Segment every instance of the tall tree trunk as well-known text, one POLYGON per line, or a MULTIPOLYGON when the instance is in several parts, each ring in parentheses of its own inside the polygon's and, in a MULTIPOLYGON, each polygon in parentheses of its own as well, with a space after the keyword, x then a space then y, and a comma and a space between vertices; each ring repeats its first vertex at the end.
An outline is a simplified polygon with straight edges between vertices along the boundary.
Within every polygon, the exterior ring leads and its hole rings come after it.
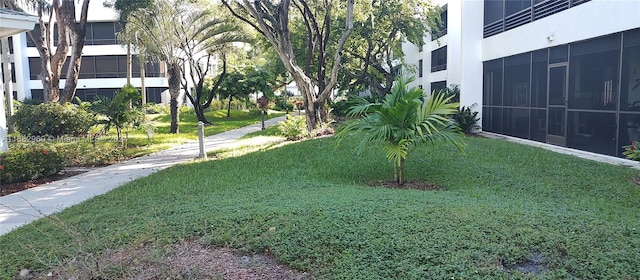
POLYGON ((211 124, 211 122, 209 122, 204 114, 204 106, 200 104, 195 104, 194 106, 194 110, 196 114, 198 121, 200 121, 206 124, 211 124))
POLYGON ((83 0, 80 17, 80 21, 76 24, 75 19, 75 0, 63 0, 63 8, 66 14, 69 18, 67 20, 69 27, 69 34, 72 41, 72 51, 66 75, 65 86, 60 98, 59 102, 62 103, 70 102, 75 95, 80 71, 82 51, 84 46, 85 40, 84 40, 86 33, 86 24, 88 12, 89 0, 83 0))
POLYGON ((2 55, 1 60, 3 69, 2 69, 4 81, 4 88, 6 103, 7 127, 8 134, 13 132, 13 126, 10 118, 14 115, 13 102, 13 95, 11 63, 8 37, 6 37, 1 39, 2 49, 2 55))
POLYGON ((171 118, 170 133, 179 133, 179 117, 178 102, 178 98, 180 94, 180 74, 181 68, 179 64, 174 62, 172 63, 167 62, 167 72, 169 89, 170 97, 170 108, 171 118))
POLYGON ((126 83, 127 85, 131 85, 132 71, 132 62, 131 47, 131 43, 129 42, 127 42, 127 54, 126 79, 126 83))
POLYGON ((232 101, 232 97, 231 95, 229 96, 228 107, 227 116, 225 117, 230 118, 231 105, 232 101))
POLYGON ((405 158, 401 158, 400 161, 399 165, 397 168, 397 182, 399 185, 403 185, 404 183, 404 172, 405 158))
POLYGON ((147 102, 146 94, 145 81, 145 74, 146 76, 145 69, 145 64, 140 61, 139 60, 140 66, 140 72, 141 90, 142 100, 142 104, 146 104, 147 102))

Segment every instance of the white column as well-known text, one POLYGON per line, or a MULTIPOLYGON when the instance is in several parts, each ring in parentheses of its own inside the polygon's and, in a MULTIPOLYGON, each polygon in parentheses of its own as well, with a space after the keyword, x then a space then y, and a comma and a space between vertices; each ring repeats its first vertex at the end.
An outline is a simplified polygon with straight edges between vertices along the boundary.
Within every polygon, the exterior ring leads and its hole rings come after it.
MULTIPOLYGON (((7 125, 5 107, 5 101, 4 94, 0 94, 0 152, 4 152, 8 150, 7 131, 7 125)), ((3 87, 3 84, 0 80, 0 87, 3 87)))
MULTIPOLYGON (((460 50, 461 72, 460 88, 461 92, 461 105, 466 107, 476 104, 473 110, 479 112, 478 117, 482 116, 482 101, 483 96, 482 92, 483 82, 482 47, 483 35, 483 19, 484 1, 461 1, 461 35, 461 46, 460 50)), ((482 124, 480 119, 479 124, 482 124)))
POLYGON ((27 51, 26 42, 26 33, 21 33, 13 36, 14 51, 13 58, 15 65, 16 81, 15 85, 15 89, 17 92, 17 98, 20 102, 26 99, 31 99, 30 74, 27 51))

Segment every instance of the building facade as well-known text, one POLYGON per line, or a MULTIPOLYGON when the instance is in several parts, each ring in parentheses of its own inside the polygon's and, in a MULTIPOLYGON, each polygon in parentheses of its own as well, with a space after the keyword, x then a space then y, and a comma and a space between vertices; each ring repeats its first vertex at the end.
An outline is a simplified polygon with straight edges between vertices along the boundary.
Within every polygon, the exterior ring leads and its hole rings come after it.
POLYGON ((416 65, 419 70, 417 83, 430 90, 453 84, 460 85, 462 106, 476 105, 473 110, 480 111, 482 130, 612 156, 621 156, 623 146, 640 139, 640 1, 607 0, 464 0, 448 2, 446 6, 447 34, 426 44, 421 50, 409 44, 404 47, 408 62, 416 65), (432 65, 431 72, 420 64, 432 65))
MULTIPOLYGON (((121 29, 117 21, 118 15, 113 9, 104 7, 101 1, 91 1, 88 13, 88 19, 79 78, 77 87, 76 96, 85 101, 92 101, 97 96, 103 96, 112 97, 115 92, 126 84, 127 66, 127 54, 126 47, 117 43, 116 34, 121 29)), ((39 77, 41 69, 39 53, 26 34, 22 33, 11 37, 12 74, 14 97, 18 100, 30 99, 43 100, 43 87, 39 77)), ((164 93, 168 87, 163 64, 146 62, 145 67, 145 76, 144 80, 147 102, 159 103, 166 100, 169 93, 164 93)), ((132 76, 131 83, 136 87, 141 88, 140 65, 135 53, 132 58, 132 76)), ((64 87, 64 77, 68 64, 68 60, 63 67, 61 78, 61 87, 64 87)), ((34 30, 39 30, 37 24, 34 30)), ((54 35, 54 45, 56 40, 54 35)))

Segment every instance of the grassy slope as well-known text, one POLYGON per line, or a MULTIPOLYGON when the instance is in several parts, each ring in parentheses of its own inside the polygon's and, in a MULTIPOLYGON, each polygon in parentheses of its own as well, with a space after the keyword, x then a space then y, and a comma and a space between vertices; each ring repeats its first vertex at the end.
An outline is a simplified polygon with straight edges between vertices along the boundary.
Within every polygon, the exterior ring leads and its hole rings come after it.
MULTIPOLYGON (((179 134, 169 134, 171 117, 167 114, 152 116, 152 120, 155 122, 156 130, 151 141, 151 145, 149 145, 147 134, 143 131, 136 131, 129 135, 129 141, 128 143, 131 148, 127 153, 131 155, 139 155, 146 154, 170 147, 178 143, 183 143, 190 140, 196 140, 198 136, 197 131, 197 126, 198 120, 193 112, 180 114, 179 134)), ((205 115, 212 125, 205 126, 205 137, 256 123, 260 121, 260 115, 251 115, 248 111, 231 110, 231 118, 226 118, 227 110, 205 111, 205 115)), ((284 115, 282 112, 271 112, 265 119, 273 118, 284 115)))
MULTIPOLYGON (((438 150, 420 148, 408 156, 407 178, 427 180, 445 187, 446 191, 391 190, 363 186, 367 181, 392 178, 392 167, 373 146, 360 157, 351 154, 354 143, 346 140, 335 150, 335 139, 315 140, 236 158, 178 166, 134 182, 58 214, 67 227, 83 233, 87 251, 149 242, 164 244, 198 237, 202 242, 254 251, 269 251, 282 262, 320 277, 332 279, 365 279, 388 278, 414 279, 493 278, 549 278, 640 279, 640 188, 629 180, 638 170, 597 163, 497 140, 470 138, 466 157, 449 148, 438 150), (549 271, 537 276, 503 271, 503 267, 531 258, 535 254, 542 254, 549 271)), ((47 222, 39 221, 0 238, 0 278, 18 274, 19 268, 38 265, 33 252, 47 259, 58 259, 73 253, 77 242, 47 222)))

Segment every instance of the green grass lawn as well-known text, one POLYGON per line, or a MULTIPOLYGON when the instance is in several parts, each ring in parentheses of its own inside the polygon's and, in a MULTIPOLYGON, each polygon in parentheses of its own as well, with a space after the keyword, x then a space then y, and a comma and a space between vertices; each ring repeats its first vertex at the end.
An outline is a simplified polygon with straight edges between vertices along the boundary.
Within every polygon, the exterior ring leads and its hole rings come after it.
POLYGON ((432 149, 428 147, 415 149, 408 157, 406 175, 408 180, 423 180, 442 186, 445 190, 427 191, 366 187, 368 181, 391 179, 394 171, 377 146, 368 147, 360 157, 351 153, 358 139, 346 139, 336 148, 333 137, 302 142, 239 157, 177 166, 136 181, 57 214, 66 229, 83 237, 73 237, 48 221, 41 220, 0 237, 0 279, 14 277, 21 268, 43 269, 41 262, 58 263, 84 252, 98 256, 108 248, 112 250, 143 243, 161 246, 187 239, 217 246, 231 247, 254 252, 269 252, 282 263, 324 279, 640 279, 640 187, 631 181, 640 171, 589 161, 500 140, 469 137, 466 157, 452 148, 432 149), (531 263, 541 269, 541 274, 522 274, 514 268, 531 263), (79 240, 84 242, 81 251, 77 245, 79 240))
MULTIPOLYGON (((146 132, 142 131, 136 131, 129 135, 129 139, 128 143, 131 148, 126 154, 138 156, 146 154, 170 147, 176 144, 183 143, 190 140, 196 140, 198 136, 197 131, 197 125, 198 121, 194 113, 180 113, 179 134, 169 134, 171 117, 167 114, 150 116, 156 125, 156 130, 150 144, 146 132)), ((205 115, 212 124, 205 126, 205 136, 208 136, 246 126, 260 121, 260 115, 256 115, 252 114, 247 111, 232 110, 229 118, 226 117, 227 110, 206 111, 205 115)), ((264 119, 268 119, 284 115, 284 112, 272 112, 264 119)))

